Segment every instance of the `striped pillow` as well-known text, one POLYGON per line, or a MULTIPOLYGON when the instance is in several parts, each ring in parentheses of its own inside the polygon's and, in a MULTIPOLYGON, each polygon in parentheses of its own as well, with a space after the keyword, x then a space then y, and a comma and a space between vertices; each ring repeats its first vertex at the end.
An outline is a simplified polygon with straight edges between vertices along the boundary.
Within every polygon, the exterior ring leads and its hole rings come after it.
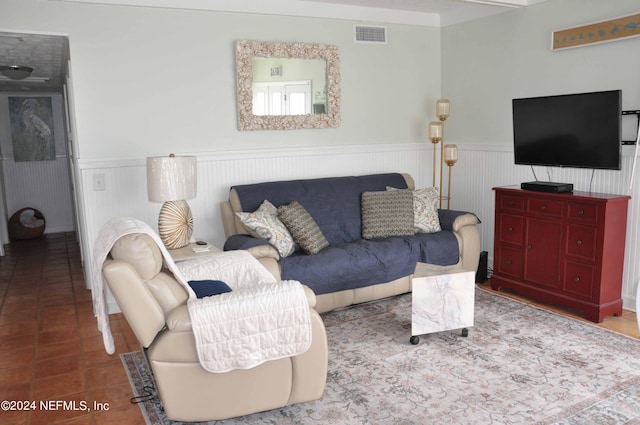
POLYGON ((313 218, 300 203, 294 201, 289 204, 278 207, 278 217, 284 224, 299 247, 308 254, 312 255, 316 254, 329 245, 329 243, 313 218))

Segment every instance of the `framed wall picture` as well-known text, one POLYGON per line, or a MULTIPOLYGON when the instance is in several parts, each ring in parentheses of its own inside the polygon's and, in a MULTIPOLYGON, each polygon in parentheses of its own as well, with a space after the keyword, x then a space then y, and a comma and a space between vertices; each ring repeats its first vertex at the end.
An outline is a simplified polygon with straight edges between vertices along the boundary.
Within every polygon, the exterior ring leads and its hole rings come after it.
POLYGON ((32 161, 55 160, 55 146, 52 105, 51 97, 9 97, 9 111, 14 161, 32 161))
POLYGON ((553 31, 552 36, 552 50, 559 50, 569 48, 585 46, 590 44, 614 41, 630 37, 636 37, 640 35, 640 13, 624 16, 585 25, 553 31))

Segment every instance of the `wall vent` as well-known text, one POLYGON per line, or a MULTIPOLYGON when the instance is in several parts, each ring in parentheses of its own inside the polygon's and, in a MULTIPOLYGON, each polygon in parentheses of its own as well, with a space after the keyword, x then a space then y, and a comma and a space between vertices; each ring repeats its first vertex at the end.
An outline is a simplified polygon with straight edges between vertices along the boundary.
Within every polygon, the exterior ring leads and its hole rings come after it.
POLYGON ((362 43, 387 44, 387 39, 386 26, 369 26, 355 25, 355 43, 362 43))

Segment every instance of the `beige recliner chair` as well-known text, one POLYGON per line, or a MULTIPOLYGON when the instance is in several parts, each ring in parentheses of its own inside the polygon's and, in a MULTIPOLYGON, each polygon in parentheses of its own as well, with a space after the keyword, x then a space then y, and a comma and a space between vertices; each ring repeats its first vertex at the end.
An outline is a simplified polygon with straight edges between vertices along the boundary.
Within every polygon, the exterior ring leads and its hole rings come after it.
POLYGON ((312 343, 310 349, 301 355, 267 362, 251 369, 237 370, 219 374, 207 372, 200 366, 186 303, 187 293, 168 270, 162 268, 163 260, 160 250, 151 237, 145 234, 134 234, 121 237, 112 248, 110 257, 103 266, 104 277, 130 326, 144 350, 154 376, 159 396, 168 419, 180 421, 203 421, 224 419, 282 407, 287 405, 319 399, 323 393, 326 381, 328 355, 326 333, 321 317, 314 309, 315 297, 312 291, 305 287, 311 311, 312 331, 312 343))

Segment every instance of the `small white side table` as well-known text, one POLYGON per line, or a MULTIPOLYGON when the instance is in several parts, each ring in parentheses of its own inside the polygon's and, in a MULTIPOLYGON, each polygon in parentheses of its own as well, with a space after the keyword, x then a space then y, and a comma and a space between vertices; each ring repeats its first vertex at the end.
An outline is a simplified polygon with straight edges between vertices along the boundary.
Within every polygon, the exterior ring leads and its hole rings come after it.
POLYGON ((193 248, 199 248, 203 247, 195 243, 191 243, 186 246, 178 249, 168 250, 168 251, 176 264, 178 262, 192 259, 205 257, 211 255, 222 252, 222 250, 209 244, 209 248, 207 251, 199 252, 195 252, 193 248))
POLYGON ((422 263, 418 263, 412 279, 412 335, 409 342, 415 345, 419 343, 419 335, 462 328, 462 336, 466 337, 469 333, 467 328, 474 325, 475 279, 475 273, 466 271, 455 267, 435 267, 422 263))

